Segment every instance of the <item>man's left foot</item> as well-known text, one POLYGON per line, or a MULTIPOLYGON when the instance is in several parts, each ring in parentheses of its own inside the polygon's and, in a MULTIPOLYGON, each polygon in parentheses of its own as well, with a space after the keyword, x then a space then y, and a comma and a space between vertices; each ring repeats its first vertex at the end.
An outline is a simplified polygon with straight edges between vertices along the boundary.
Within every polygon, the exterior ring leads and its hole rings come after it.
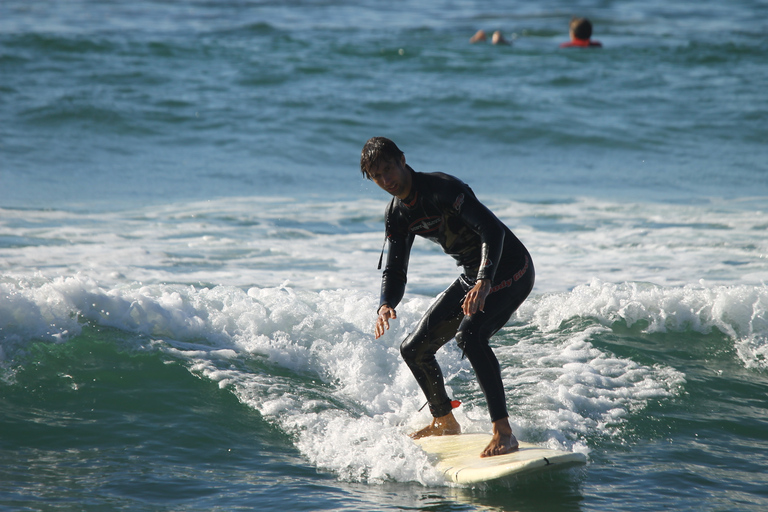
POLYGON ((481 457, 487 457, 511 453, 517 450, 519 446, 517 440, 513 434, 505 435, 507 434, 501 434, 497 432, 493 436, 492 440, 481 454, 481 457))
POLYGON ((491 441, 480 456, 487 457, 507 454, 516 451, 519 447, 518 442, 512 431, 508 418, 503 418, 493 422, 493 436, 491 441))

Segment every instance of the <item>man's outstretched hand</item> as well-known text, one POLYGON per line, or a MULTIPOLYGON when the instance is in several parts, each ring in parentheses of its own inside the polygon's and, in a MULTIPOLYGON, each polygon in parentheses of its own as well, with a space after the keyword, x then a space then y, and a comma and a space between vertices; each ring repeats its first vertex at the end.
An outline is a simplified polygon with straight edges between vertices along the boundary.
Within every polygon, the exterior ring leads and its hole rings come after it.
POLYGON ((379 309, 374 331, 375 333, 375 339, 377 339, 383 335, 385 331, 389 329, 389 319, 397 319, 396 311, 388 306, 389 305, 383 304, 379 309))

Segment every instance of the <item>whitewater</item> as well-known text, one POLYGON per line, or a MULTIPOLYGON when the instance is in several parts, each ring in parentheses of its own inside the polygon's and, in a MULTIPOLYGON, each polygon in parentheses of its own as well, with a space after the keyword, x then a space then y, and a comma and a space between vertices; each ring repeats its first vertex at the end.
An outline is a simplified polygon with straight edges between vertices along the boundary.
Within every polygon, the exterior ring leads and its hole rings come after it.
MULTIPOLYGON (((372 332, 379 276, 375 266, 381 246, 382 205, 375 201, 300 204, 281 198, 243 198, 99 214, 56 210, 3 210, 3 276, 0 282, 3 380, 13 382, 14 369, 32 342, 67 343, 89 328, 112 328, 130 334, 130 350, 159 352, 229 392, 295 439, 295 445, 313 465, 349 481, 377 482, 392 480, 437 485, 441 482, 425 455, 403 435, 427 420, 419 390, 399 355, 398 342, 416 323, 434 296, 457 271, 450 259, 427 244, 416 244, 409 294, 399 309, 399 319, 385 339, 374 341, 372 332)), ((767 215, 736 208, 611 203, 584 199, 564 204, 506 202, 490 198, 491 207, 531 247, 540 271, 536 289, 495 340, 517 436, 551 446, 590 453, 586 437, 619 435, 628 415, 643 409, 649 402, 676 397, 686 382, 686 374, 666 364, 642 364, 594 345, 594 339, 616 327, 647 333, 723 333, 746 368, 768 368, 768 258, 767 215)), ((438 356, 451 392, 465 402, 456 414, 467 432, 487 430, 484 402, 468 364, 451 344, 438 356)))

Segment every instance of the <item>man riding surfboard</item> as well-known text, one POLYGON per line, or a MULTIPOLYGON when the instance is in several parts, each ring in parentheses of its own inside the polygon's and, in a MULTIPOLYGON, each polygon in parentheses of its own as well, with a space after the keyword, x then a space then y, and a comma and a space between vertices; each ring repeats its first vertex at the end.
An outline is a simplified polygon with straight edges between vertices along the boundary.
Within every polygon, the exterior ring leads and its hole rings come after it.
POLYGON ((436 351, 454 337, 471 364, 487 401, 494 435, 480 456, 500 455, 516 450, 519 445, 509 423, 499 362, 489 345, 489 340, 507 321, 532 290, 534 282, 533 262, 525 246, 497 217, 478 200, 470 188, 457 178, 443 173, 422 173, 414 171, 406 162, 404 154, 393 141, 383 137, 373 137, 366 142, 361 155, 361 172, 393 197, 386 210, 385 227, 388 251, 382 282, 380 303, 374 328, 376 340, 389 329, 389 321, 397 318, 396 309, 404 294, 411 246, 416 234, 437 243, 463 267, 463 272, 436 300, 424 315, 416 328, 401 344, 401 353, 425 395, 433 418, 429 425, 412 434, 413 438, 459 434, 461 429, 452 412, 453 407, 445 389, 442 372, 435 358, 436 351))

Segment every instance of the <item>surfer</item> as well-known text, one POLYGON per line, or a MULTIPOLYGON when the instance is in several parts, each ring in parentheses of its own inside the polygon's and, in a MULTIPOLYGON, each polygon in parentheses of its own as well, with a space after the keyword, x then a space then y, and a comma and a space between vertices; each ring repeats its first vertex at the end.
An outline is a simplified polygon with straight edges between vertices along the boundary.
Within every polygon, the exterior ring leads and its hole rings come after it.
POLYGON ((445 389, 442 372, 435 358, 436 351, 454 337, 471 364, 486 399, 493 427, 492 440, 482 453, 483 457, 505 454, 518 449, 518 444, 509 422, 499 362, 489 345, 489 340, 507 321, 532 290, 534 282, 534 267, 528 251, 513 233, 477 199, 472 190, 460 180, 447 174, 415 172, 406 162, 404 154, 393 141, 383 137, 373 137, 366 142, 361 155, 361 173, 394 197, 386 208, 385 227, 388 252, 382 279, 380 303, 374 328, 376 340, 389 329, 389 321, 397 318, 396 309, 404 294, 410 250, 416 234, 439 244, 463 268, 463 272, 432 304, 415 329, 401 344, 401 353, 426 397, 433 419, 428 426, 412 434, 413 438, 459 434, 461 429, 452 412, 453 407, 445 389))

